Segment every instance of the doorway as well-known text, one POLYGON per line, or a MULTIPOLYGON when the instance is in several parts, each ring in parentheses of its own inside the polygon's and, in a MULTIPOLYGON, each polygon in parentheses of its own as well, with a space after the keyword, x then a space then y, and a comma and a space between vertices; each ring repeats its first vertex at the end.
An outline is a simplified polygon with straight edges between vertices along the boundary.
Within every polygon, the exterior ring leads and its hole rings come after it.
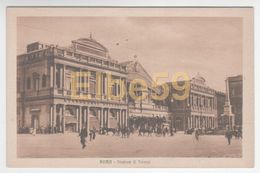
POLYGON ((36 114, 32 114, 31 125, 32 128, 38 130, 39 128, 39 116, 36 114))

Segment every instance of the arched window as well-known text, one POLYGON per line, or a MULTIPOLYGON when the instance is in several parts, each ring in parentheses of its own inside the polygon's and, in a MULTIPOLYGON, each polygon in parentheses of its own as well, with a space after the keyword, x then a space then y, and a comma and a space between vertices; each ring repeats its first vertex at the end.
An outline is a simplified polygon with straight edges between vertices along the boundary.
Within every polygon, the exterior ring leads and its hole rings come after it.
POLYGON ((42 86, 43 88, 46 87, 46 75, 44 73, 42 76, 42 86))

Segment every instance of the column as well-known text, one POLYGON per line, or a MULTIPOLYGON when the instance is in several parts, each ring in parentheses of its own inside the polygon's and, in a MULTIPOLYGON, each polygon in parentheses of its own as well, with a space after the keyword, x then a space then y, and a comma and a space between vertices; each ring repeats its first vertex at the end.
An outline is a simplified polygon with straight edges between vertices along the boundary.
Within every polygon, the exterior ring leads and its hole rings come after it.
POLYGON ((109 109, 108 107, 105 111, 104 118, 105 116, 105 126, 107 129, 108 125, 108 113, 109 109))
POLYGON ((63 69, 61 65, 59 69, 60 81, 60 88, 63 88, 63 69))
MULTIPOLYGON (((112 92, 109 92, 109 88, 111 91, 111 85, 110 87, 111 83, 110 85, 108 78, 108 76, 107 74, 106 81, 106 87, 107 99, 110 100, 111 98, 111 96, 112 92)), ((112 76, 110 73, 110 78, 113 78, 112 77, 112 76)), ((109 80, 111 81, 112 79, 109 80)))
POLYGON ((123 120, 123 116, 122 116, 123 114, 123 110, 120 110, 120 114, 119 117, 120 115, 120 120, 119 125, 120 123, 120 128, 123 128, 123 122, 122 124, 123 120))
POLYGON ((76 111, 76 117, 77 121, 76 126, 76 132, 80 132, 78 131, 79 129, 79 110, 77 106, 76 111))
POLYGON ((193 116, 191 114, 191 128, 194 128, 193 121, 193 116))
POLYGON ((50 105, 50 121, 49 119, 50 133, 54 132, 53 131, 53 105, 50 105))
POLYGON ((126 127, 126 113, 124 109, 124 127, 126 127))
POLYGON ((126 127, 128 127, 128 117, 127 110, 125 110, 125 117, 126 123, 126 127))
POLYGON ((198 122, 198 128, 201 128, 201 116, 198 116, 199 121, 198 122))
POLYGON ((91 74, 89 70, 88 73, 87 77, 88 85, 87 83, 88 87, 88 99, 92 98, 91 97, 90 92, 90 79, 89 81, 90 77, 91 74))
POLYGON ((56 64, 54 63, 53 76, 53 87, 56 88, 56 72, 57 68, 56 70, 56 64))
POLYGON ((101 107, 99 111, 98 109, 97 111, 100 117, 100 127, 103 128, 104 126, 104 120, 105 122, 104 118, 103 113, 104 115, 104 111, 101 107))
POLYGON ((198 118, 199 117, 195 116, 195 127, 198 128, 198 118))
POLYGON ((191 123, 193 123, 192 119, 192 115, 190 115, 190 128, 193 128, 193 124, 191 123))
POLYGON ((82 84, 81 77, 81 69, 79 69, 79 78, 78 76, 79 82, 78 80, 79 84, 79 95, 81 95, 81 82, 82 84))
POLYGON ((193 94, 191 92, 190 97, 191 97, 190 106, 193 107, 193 94))
POLYGON ((63 95, 66 95, 65 87, 66 77, 65 70, 66 72, 66 67, 67 66, 63 65, 63 76, 62 81, 63 79, 62 87, 63 91, 63 95))
POLYGON ((100 95, 101 93, 100 98, 102 101, 103 97, 103 86, 104 88, 103 83, 103 73, 101 71, 101 78, 100 76, 101 80, 100 78, 101 82, 100 83, 101 87, 99 88, 101 88, 100 95))
POLYGON ((62 118, 63 116, 62 120, 62 124, 63 128, 62 126, 62 132, 65 133, 65 105, 63 105, 62 108, 62 118))
POLYGON ((125 126, 126 124, 126 119, 125 112, 126 111, 122 110, 122 115, 123 119, 122 124, 123 128, 127 127, 125 126))
POLYGON ((82 110, 80 105, 79 107, 79 133, 81 131, 82 127, 82 110))
POLYGON ((107 100, 107 74, 105 72, 103 79, 104 77, 104 83, 103 84, 104 90, 104 94, 107 100))
POLYGON ((116 115, 117 113, 117 124, 118 128, 121 128, 120 123, 121 120, 120 113, 121 110, 119 110, 121 109, 117 110, 116 115))
POLYGON ((195 117, 196 121, 196 128, 199 128, 199 117, 197 116, 195 117))
POLYGON ((84 107, 83 110, 83 127, 87 128, 87 107, 84 107))
POLYGON ((107 118, 107 127, 110 128, 110 121, 111 113, 109 107, 107 110, 107 116, 106 114, 107 118))
POLYGON ((62 124, 63 120, 63 105, 60 105, 59 110, 59 132, 62 132, 63 130, 63 122, 62 124))
POLYGON ((100 127, 103 128, 104 126, 104 118, 103 113, 104 115, 104 111, 101 107, 99 111, 98 109, 97 112, 100 117, 100 127))
POLYGON ((187 117, 188 125, 188 130, 190 127, 190 117, 187 117))
MULTIPOLYGON (((127 82, 126 78, 124 78, 125 90, 125 99, 126 103, 128 103, 128 99, 127 94, 128 90, 127 92, 127 82)), ((128 111, 128 109, 126 110, 128 111)), ((128 113, 128 114, 129 114, 130 113, 128 113)))
POLYGON ((124 129, 125 128, 126 122, 126 115, 124 109, 122 113, 124 114, 122 114, 123 118, 123 123, 122 121, 123 124, 124 129))
POLYGON ((52 64, 50 67, 50 82, 49 80, 50 84, 50 87, 53 87, 54 85, 54 71, 53 73, 54 70, 52 64))
POLYGON ((90 126, 90 122, 89 111, 89 107, 88 107, 86 108, 85 109, 85 118, 87 122, 86 123, 87 133, 89 133, 90 126))
POLYGON ((119 101, 121 101, 121 95, 122 91, 120 90, 122 90, 122 86, 121 77, 119 77, 119 82, 118 91, 119 101))
POLYGON ((56 124, 56 106, 54 103, 53 108, 53 123, 54 131, 56 134, 57 129, 56 124))
POLYGON ((194 127, 197 128, 197 123, 196 116, 194 116, 194 127))
POLYGON ((106 120, 107 122, 106 117, 106 109, 103 109, 102 115, 103 117, 103 127, 106 127, 106 120))

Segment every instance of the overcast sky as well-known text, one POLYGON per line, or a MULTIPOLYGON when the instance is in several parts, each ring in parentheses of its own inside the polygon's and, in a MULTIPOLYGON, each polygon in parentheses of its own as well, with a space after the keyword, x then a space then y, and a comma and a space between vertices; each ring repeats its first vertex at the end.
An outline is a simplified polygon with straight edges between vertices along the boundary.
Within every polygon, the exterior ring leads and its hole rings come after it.
POLYGON ((18 19, 18 54, 25 53, 27 44, 37 41, 65 46, 69 46, 72 40, 87 37, 92 33, 92 37, 109 49, 111 57, 121 62, 129 60, 133 60, 135 55, 137 55, 137 59, 150 74, 161 72, 168 72, 170 78, 166 80, 170 81, 173 75, 177 72, 185 72, 191 77, 195 76, 198 72, 206 79, 206 84, 213 88, 221 91, 225 91, 225 80, 227 76, 232 76, 242 74, 242 20, 239 18, 198 18, 154 17, 131 17, 127 18, 119 17, 44 17, 26 17, 18 19))

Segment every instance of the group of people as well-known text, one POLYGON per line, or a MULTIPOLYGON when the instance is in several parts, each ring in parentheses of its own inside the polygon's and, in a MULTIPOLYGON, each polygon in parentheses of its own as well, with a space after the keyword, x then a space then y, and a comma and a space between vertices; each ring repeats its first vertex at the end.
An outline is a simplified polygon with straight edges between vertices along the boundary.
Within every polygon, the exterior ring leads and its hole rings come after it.
POLYGON ((175 129, 174 128, 163 125, 154 127, 150 126, 141 126, 138 131, 138 136, 145 136, 147 132, 148 137, 149 136, 152 136, 152 134, 155 134, 155 136, 161 136, 165 137, 167 135, 174 136, 175 129))
POLYGON ((133 134, 133 129, 132 129, 129 127, 122 127, 118 126, 117 128, 111 128, 105 127, 101 128, 101 130, 100 134, 107 135, 111 132, 113 135, 120 136, 123 138, 129 137, 132 132, 133 134))
MULTIPOLYGON (((227 139, 228 145, 231 145, 231 141, 233 136, 235 136, 236 139, 242 138, 242 132, 241 128, 236 130, 237 129, 233 130, 232 130, 229 128, 228 127, 225 133, 225 138, 227 139)), ((195 139, 197 140, 195 141, 199 141, 199 137, 201 134, 200 130, 196 128, 193 130, 193 131, 195 139)))
MULTIPOLYGON (((134 126, 122 127, 121 129, 120 127, 116 128, 110 128, 104 127, 99 130, 99 133, 103 135, 107 135, 111 132, 114 135, 120 136, 123 138, 129 138, 130 134, 132 134, 137 130, 138 132, 138 136, 145 136, 146 133, 150 137, 153 133, 157 136, 164 136, 168 135, 173 136, 175 131, 175 129, 170 126, 166 126, 162 124, 161 125, 157 125, 154 127, 150 125, 146 124, 140 124, 139 128, 135 129, 134 126)), ((89 135, 89 141, 95 140, 96 138, 96 133, 98 132, 95 127, 94 127, 88 131, 85 127, 80 131, 79 137, 80 135, 80 140, 83 150, 86 146, 86 139, 89 135)), ((242 138, 242 130, 241 128, 230 130, 232 129, 228 128, 227 129, 225 133, 225 136, 229 145, 231 144, 231 140, 234 135, 235 137, 236 138, 242 138)), ((200 129, 194 128, 190 134, 194 134, 196 141, 199 141, 199 136, 202 134, 200 129)))
POLYGON ((227 128, 227 130, 225 134, 225 138, 226 137, 228 141, 228 145, 232 144, 231 143, 231 140, 233 136, 237 139, 242 138, 242 128, 240 127, 238 128, 234 128, 233 130, 229 128, 227 128))

